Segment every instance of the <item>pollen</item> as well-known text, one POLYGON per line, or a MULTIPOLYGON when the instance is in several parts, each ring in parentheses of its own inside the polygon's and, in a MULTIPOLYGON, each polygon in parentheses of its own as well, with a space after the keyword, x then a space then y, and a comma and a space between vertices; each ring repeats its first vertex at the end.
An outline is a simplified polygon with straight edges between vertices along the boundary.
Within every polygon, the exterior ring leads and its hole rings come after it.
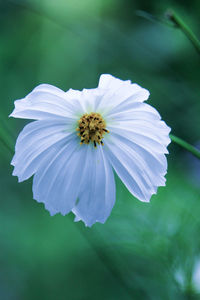
POLYGON ((93 113, 85 114, 79 119, 78 123, 78 127, 76 128, 77 134, 80 138, 81 140, 80 144, 88 144, 91 142, 94 146, 96 149, 97 145, 103 145, 103 139, 105 134, 110 132, 106 129, 106 124, 104 120, 100 114, 92 112, 93 113))

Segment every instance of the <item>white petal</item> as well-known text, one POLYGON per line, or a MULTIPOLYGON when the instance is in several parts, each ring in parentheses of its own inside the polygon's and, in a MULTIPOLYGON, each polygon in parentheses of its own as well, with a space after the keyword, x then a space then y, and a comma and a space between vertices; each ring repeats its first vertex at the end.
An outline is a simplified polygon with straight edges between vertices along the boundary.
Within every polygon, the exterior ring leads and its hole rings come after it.
POLYGON ((99 83, 98 87, 104 89, 117 90, 125 85, 130 85, 131 83, 131 81, 129 80, 123 81, 125 80, 121 80, 109 74, 103 74, 100 76, 99 83))
POLYGON ((72 133, 67 131, 67 127, 65 123, 52 121, 48 120, 44 120, 40 121, 36 121, 26 125, 18 137, 16 144, 15 150, 15 154, 12 160, 11 164, 15 166, 13 173, 13 175, 17 175, 20 181, 26 180, 35 173, 40 165, 45 159, 48 154, 54 155, 61 145, 67 141, 72 133))
POLYGON ((135 122, 134 121, 130 122, 124 122, 124 124, 119 125, 107 126, 108 129, 111 133, 114 132, 131 140, 137 144, 150 151, 152 150, 153 152, 158 153, 158 152, 163 153, 168 153, 166 146, 170 143, 170 139, 168 134, 170 129, 163 123, 160 120, 157 124, 156 122, 155 124, 143 121, 144 122, 140 121, 135 122))
POLYGON ((83 108, 84 112, 84 113, 88 113, 95 112, 99 102, 101 101, 103 93, 104 92, 100 90, 96 88, 97 89, 83 89, 83 91, 81 93, 81 98, 80 102, 83 108))
POLYGON ((135 102, 134 102, 128 98, 127 101, 122 102, 120 105, 112 109, 109 113, 106 118, 108 118, 112 120, 125 120, 140 119, 147 120, 145 119, 152 120, 159 120, 162 118, 161 117, 157 110, 151 106, 145 103, 135 102))
POLYGON ((155 149, 155 152, 160 151, 159 149, 163 148, 162 152, 168 153, 166 147, 170 142, 169 133, 171 129, 164 122, 160 120, 160 116, 156 109, 145 103, 133 103, 129 105, 130 110, 123 110, 116 112, 112 112, 108 115, 106 119, 107 123, 107 127, 111 132, 113 131, 122 135, 127 134, 137 143, 146 146, 148 150, 149 145, 154 143, 154 148, 158 148, 158 150, 155 149))
POLYGON ((77 142, 76 136, 74 137, 61 148, 54 157, 45 162, 45 165, 41 165, 34 177, 33 184, 33 190, 34 198, 39 202, 45 203, 45 207, 49 210, 52 215, 58 212, 62 213, 64 215, 70 212, 75 205, 78 196, 82 171, 82 164, 84 161, 86 154, 86 148, 81 146, 77 142))
POLYGON ((81 186, 79 197, 79 202, 73 210, 76 216, 76 220, 80 219, 88 226, 92 226, 95 222, 99 222, 104 223, 110 214, 115 201, 115 188, 114 175, 111 167, 103 151, 101 146, 98 146, 96 150, 94 147, 88 147, 88 151, 87 156, 85 159, 85 165, 83 170, 81 186))
POLYGON ((37 119, 37 120, 53 118, 68 118, 71 122, 75 117, 75 115, 79 109, 75 102, 70 102, 65 92, 57 88, 46 84, 44 84, 37 87, 23 99, 15 101, 15 108, 10 116, 17 118, 37 119))
POLYGON ((79 100, 81 99, 81 91, 72 89, 70 89, 66 91, 67 96, 72 100, 76 99, 79 100))
POLYGON ((71 100, 72 101, 77 103, 76 106, 79 107, 79 113, 77 114, 80 118, 82 116, 80 115, 87 113, 96 112, 97 110, 97 108, 104 94, 104 91, 100 89, 96 88, 92 89, 84 89, 81 91, 79 91, 71 89, 66 92, 67 98, 68 96, 71 100))
POLYGON ((34 87, 33 91, 44 92, 49 92, 56 95, 57 96, 62 98, 63 97, 63 93, 65 93, 64 91, 52 85, 48 84, 42 84, 38 85, 35 89, 34 87))
POLYGON ((113 167, 120 178, 124 183, 129 190, 134 196, 142 201, 148 202, 153 194, 155 194, 158 186, 162 186, 165 185, 165 180, 164 176, 166 173, 167 166, 166 159, 163 153, 156 152, 154 153, 151 148, 146 149, 129 140, 123 136, 113 133, 111 138, 110 138, 109 142, 105 142, 105 146, 108 152, 108 156, 113 167))
POLYGON ((132 85, 131 81, 123 81, 110 75, 106 74, 102 75, 101 75, 99 83, 99 88, 103 90, 104 94, 96 109, 104 114, 106 114, 123 103, 125 101, 133 103, 134 102, 142 102, 148 99, 149 95, 149 91, 145 89, 134 83, 132 85))

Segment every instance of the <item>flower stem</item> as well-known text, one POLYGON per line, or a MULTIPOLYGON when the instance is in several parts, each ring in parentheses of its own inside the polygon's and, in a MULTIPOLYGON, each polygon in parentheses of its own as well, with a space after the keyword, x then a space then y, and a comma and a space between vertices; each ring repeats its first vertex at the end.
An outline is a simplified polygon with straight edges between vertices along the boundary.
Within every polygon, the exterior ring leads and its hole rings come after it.
POLYGON ((200 42, 196 36, 192 31, 184 22, 173 10, 168 10, 166 13, 167 18, 173 22, 186 36, 191 42, 199 54, 200 54, 200 42))
POLYGON ((200 159, 200 151, 196 148, 180 138, 174 135, 170 134, 170 137, 172 141, 180 146, 190 152, 195 156, 200 159))

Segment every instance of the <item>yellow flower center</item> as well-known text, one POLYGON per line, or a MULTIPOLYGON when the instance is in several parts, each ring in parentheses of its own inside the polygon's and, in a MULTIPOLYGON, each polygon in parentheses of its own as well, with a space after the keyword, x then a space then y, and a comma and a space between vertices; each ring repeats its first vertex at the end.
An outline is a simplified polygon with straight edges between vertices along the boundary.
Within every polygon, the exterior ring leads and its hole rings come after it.
POLYGON ((93 143, 95 148, 98 144, 102 144, 103 146, 103 142, 102 140, 105 134, 109 132, 106 128, 106 124, 104 120, 100 114, 92 112, 93 113, 85 114, 80 118, 78 122, 78 127, 75 129, 78 131, 77 135, 80 136, 81 140, 80 144, 86 143, 85 144, 93 143))

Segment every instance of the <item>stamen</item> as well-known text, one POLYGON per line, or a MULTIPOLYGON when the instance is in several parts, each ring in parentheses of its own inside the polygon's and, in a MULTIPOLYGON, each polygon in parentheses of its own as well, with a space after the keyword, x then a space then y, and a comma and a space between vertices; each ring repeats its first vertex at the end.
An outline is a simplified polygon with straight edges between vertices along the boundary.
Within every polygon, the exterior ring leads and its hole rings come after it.
POLYGON ((93 144, 96 149, 97 145, 104 145, 102 141, 104 137, 105 133, 106 133, 110 132, 106 129, 106 124, 104 120, 100 114, 92 112, 93 113, 88 114, 84 114, 78 121, 78 127, 76 128, 77 132, 77 135, 80 136, 81 140, 80 144, 86 144, 93 143, 93 144))

